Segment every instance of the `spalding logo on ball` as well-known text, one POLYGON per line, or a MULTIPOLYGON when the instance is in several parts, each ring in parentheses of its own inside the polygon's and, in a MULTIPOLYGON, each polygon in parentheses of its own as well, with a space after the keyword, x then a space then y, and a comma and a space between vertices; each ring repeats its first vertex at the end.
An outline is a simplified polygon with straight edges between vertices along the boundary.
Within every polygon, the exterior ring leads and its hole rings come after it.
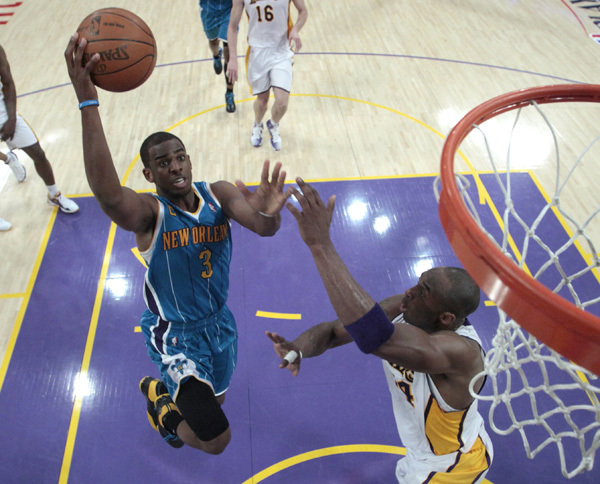
POLYGON ((83 20, 77 30, 79 36, 87 39, 87 45, 84 54, 83 63, 87 63, 92 55, 99 53, 100 59, 91 73, 92 82, 97 86, 105 90, 115 92, 123 92, 131 90, 143 84, 150 76, 155 66, 157 52, 155 39, 152 32, 146 23, 136 15, 127 10, 119 8, 106 8, 94 12, 83 20))

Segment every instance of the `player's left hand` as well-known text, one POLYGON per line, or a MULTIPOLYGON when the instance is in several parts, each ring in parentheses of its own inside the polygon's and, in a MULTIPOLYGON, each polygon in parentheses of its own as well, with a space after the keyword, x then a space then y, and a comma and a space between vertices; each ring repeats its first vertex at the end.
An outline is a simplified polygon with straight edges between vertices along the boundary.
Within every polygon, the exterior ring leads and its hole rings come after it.
POLYGON ((13 138, 16 127, 16 118, 9 118, 2 126, 0 129, 0 139, 4 142, 13 138))
POLYGON ((256 211, 268 215, 275 216, 280 212, 291 194, 291 189, 284 193, 283 188, 286 176, 286 172, 281 170, 282 165, 281 161, 276 163, 272 173, 271 179, 269 182, 269 173, 270 161, 266 160, 263 166, 260 185, 253 193, 248 188, 242 181, 236 180, 235 184, 246 200, 249 205, 256 211))
POLYGON ((273 343, 274 349, 278 357, 282 360, 279 365, 280 369, 286 368, 290 370, 293 376, 297 376, 300 369, 300 364, 301 360, 299 348, 295 346, 292 342, 287 341, 284 337, 272 332, 266 331, 266 334, 273 343), (295 352, 296 356, 293 360, 289 360, 291 352, 295 352), (285 359, 287 355, 288 359, 285 359))
POLYGON ((289 34, 289 44, 291 49, 293 50, 294 54, 297 54, 300 50, 302 46, 302 43, 299 34, 293 27, 289 34))
POLYGON ((291 188, 293 197, 297 200, 302 210, 297 209, 291 202, 287 202, 287 208, 297 220, 300 234, 304 242, 310 247, 319 245, 323 246, 331 243, 330 235, 329 231, 335 206, 335 194, 328 199, 326 206, 322 200, 318 192, 310 185, 300 178, 296 179, 299 189, 291 188))

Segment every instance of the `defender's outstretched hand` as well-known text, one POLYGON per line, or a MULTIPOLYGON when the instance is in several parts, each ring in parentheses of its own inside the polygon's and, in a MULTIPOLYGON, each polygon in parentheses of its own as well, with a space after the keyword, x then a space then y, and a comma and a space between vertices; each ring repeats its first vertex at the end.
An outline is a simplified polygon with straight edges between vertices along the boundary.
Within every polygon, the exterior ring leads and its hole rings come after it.
POLYGON ((279 368, 287 368, 291 371, 293 376, 297 376, 300 369, 300 363, 302 358, 300 350, 295 345, 276 333, 266 331, 266 334, 273 343, 273 346, 276 353, 282 360, 279 365, 279 368))
POLYGON ((299 177, 296 181, 301 191, 291 187, 292 194, 298 202, 302 210, 298 210, 292 203, 288 202, 286 206, 296 219, 302 239, 310 247, 316 245, 323 245, 331 243, 329 232, 330 226, 335 205, 335 194, 329 198, 327 205, 324 204, 318 192, 310 185, 305 182, 299 177))
POLYGON ((291 187, 285 194, 283 188, 286 176, 286 172, 281 170, 282 165, 280 162, 276 163, 271 176, 271 181, 269 181, 269 173, 270 161, 266 160, 263 166, 260 185, 253 193, 248 188, 242 181, 238 180, 235 183, 238 189, 243 195, 249 205, 255 210, 262 213, 267 216, 274 216, 279 213, 292 193, 291 187))
POLYGON ((79 102, 87 100, 98 99, 97 89, 91 80, 90 73, 100 59, 99 54, 95 54, 84 64, 84 51, 88 41, 84 38, 79 38, 78 32, 71 36, 64 54, 67 66, 68 73, 76 93, 79 102))

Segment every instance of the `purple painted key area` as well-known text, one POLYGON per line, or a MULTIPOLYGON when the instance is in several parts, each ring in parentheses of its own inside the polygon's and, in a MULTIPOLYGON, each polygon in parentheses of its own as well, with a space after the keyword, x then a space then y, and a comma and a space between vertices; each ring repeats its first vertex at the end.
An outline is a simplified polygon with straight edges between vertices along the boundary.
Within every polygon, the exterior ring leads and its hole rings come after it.
MULTIPOLYGON (((58 213, 0 394, 3 436, 0 445, 0 482, 7 484, 68 482, 73 484, 196 483, 208 484, 285 483, 393 484, 395 464, 403 450, 395 426, 389 395, 379 359, 362 353, 351 344, 304 361, 298 378, 278 368, 278 360, 264 330, 275 331, 290 339, 316 323, 336 319, 309 252, 301 240, 293 216, 284 209, 281 231, 272 238, 261 238, 233 224, 234 255, 232 264, 229 305, 236 318, 240 335, 238 365, 224 405, 232 430, 232 441, 223 454, 213 457, 187 447, 173 450, 148 424, 143 396, 137 387, 141 377, 158 374, 147 355, 142 334, 136 331, 144 304, 142 293, 144 266, 131 250, 136 246, 133 235, 118 229, 112 238, 109 221, 92 198, 81 198, 79 215, 66 217, 58 213), (257 311, 301 315, 300 319, 276 319, 257 316, 257 311), (104 282, 100 280, 105 257, 110 257, 104 282), (84 363, 90 367, 83 377, 78 376, 84 363)), ((459 265, 438 219, 431 177, 315 183, 323 199, 338 195, 331 231, 334 243, 356 279, 378 300, 413 286, 422 272, 436 265, 459 265)), ((549 445, 537 459, 527 460, 518 435, 500 436, 488 429, 495 446, 495 461, 486 479, 495 484, 555 483, 567 481, 560 474, 557 449, 549 445)), ((484 306, 483 302, 471 319, 488 350, 497 324, 496 308, 484 306)), ((535 216, 544 200, 527 173, 513 176, 513 193, 526 198, 535 216)), ((598 483, 598 471, 591 471, 568 482, 598 483)), ((561 234, 560 224, 550 222, 549 234, 561 234)), ((479 406, 487 421, 487 404, 479 406)))

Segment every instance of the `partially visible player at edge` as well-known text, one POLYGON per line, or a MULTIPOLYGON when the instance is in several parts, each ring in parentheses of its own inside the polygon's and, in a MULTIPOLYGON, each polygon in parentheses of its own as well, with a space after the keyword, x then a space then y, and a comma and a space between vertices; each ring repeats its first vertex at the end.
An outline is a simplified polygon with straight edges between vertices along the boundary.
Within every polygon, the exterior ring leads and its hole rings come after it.
MULTIPOLYGON (((9 166, 19 183, 23 182, 26 177, 26 171, 14 150, 21 149, 33 160, 35 169, 47 188, 47 203, 51 206, 57 206, 62 212, 70 214, 76 212, 80 209, 75 202, 61 194, 56 184, 53 169, 42 148, 36 135, 30 126, 17 112, 17 93, 7 56, 4 50, 0 45, 0 139, 7 144, 10 151, 7 154, 0 152, 0 159, 9 166)), ((0 218, 0 231, 8 231, 12 227, 11 223, 0 218)))
POLYGON ((237 332, 234 318, 226 305, 229 283, 229 268, 232 251, 230 219, 261 236, 273 236, 280 227, 280 212, 289 195, 283 193, 285 174, 277 162, 269 182, 269 161, 264 162, 260 185, 253 193, 240 181, 236 181, 237 187, 226 181, 192 183, 192 165, 182 141, 171 133, 161 132, 150 135, 140 147, 144 175, 148 182, 155 184, 157 195, 136 192, 121 185, 105 136, 99 111, 97 90, 89 77, 100 56, 96 53, 83 68, 82 61, 86 40, 74 34, 67 45, 65 56, 70 78, 80 104, 85 170, 90 187, 104 212, 120 227, 135 234, 137 246, 148 265, 145 281, 144 295, 148 309, 142 314, 141 325, 149 355, 159 369, 163 381, 148 377, 141 379, 140 388, 146 400, 148 417, 151 424, 172 447, 181 447, 184 443, 210 454, 220 454, 232 439, 229 422, 221 406, 237 361, 237 332))
MULTIPOLYGON (((232 5, 232 0, 199 0, 200 16, 204 31, 208 41, 209 47, 213 56, 213 67, 216 74, 220 75, 225 67, 226 74, 229 60, 229 49, 227 39, 227 33, 232 5), (222 41, 222 47, 219 45, 222 41)), ((226 111, 230 113, 234 113, 236 109, 233 90, 234 83, 229 80, 225 74, 226 88, 225 98, 226 102, 226 111)))
MULTIPOLYGON (((361 351, 381 357, 392 400, 397 428, 407 452, 396 464, 396 477, 400 484, 442 483, 465 484, 482 483, 493 459, 493 447, 474 399, 469 390, 469 384, 484 368, 483 352, 480 339, 467 318, 479 305, 481 291, 463 268, 435 267, 422 274, 417 285, 398 295, 392 296, 377 304, 353 278, 332 244, 329 232, 336 197, 331 197, 325 206, 318 193, 301 179, 296 179, 302 192, 292 189, 302 211, 288 203, 288 208, 296 218, 302 238, 310 250, 339 320, 319 324, 302 333, 292 343, 276 333, 267 332, 281 361, 280 368, 288 367, 295 376, 299 373, 301 358, 315 357, 330 349, 354 341, 361 351)), ((480 377, 473 390, 479 392, 485 382, 480 377)))
POLYGON ((258 147, 262 146, 263 119, 268 107, 269 95, 272 88, 275 99, 271 112, 271 118, 266 123, 273 149, 278 151, 283 147, 279 131, 279 123, 287 111, 293 76, 292 67, 293 57, 302 47, 299 32, 306 22, 308 13, 304 0, 279 1, 275 0, 233 0, 233 4, 227 36, 229 43, 230 58, 227 70, 227 76, 230 82, 236 81, 238 76, 237 45, 238 29, 244 7, 249 19, 248 32, 247 77, 253 95, 257 96, 253 105, 255 117, 251 138, 251 146, 258 147), (296 23, 292 26, 289 7, 292 1, 298 11, 296 23))

